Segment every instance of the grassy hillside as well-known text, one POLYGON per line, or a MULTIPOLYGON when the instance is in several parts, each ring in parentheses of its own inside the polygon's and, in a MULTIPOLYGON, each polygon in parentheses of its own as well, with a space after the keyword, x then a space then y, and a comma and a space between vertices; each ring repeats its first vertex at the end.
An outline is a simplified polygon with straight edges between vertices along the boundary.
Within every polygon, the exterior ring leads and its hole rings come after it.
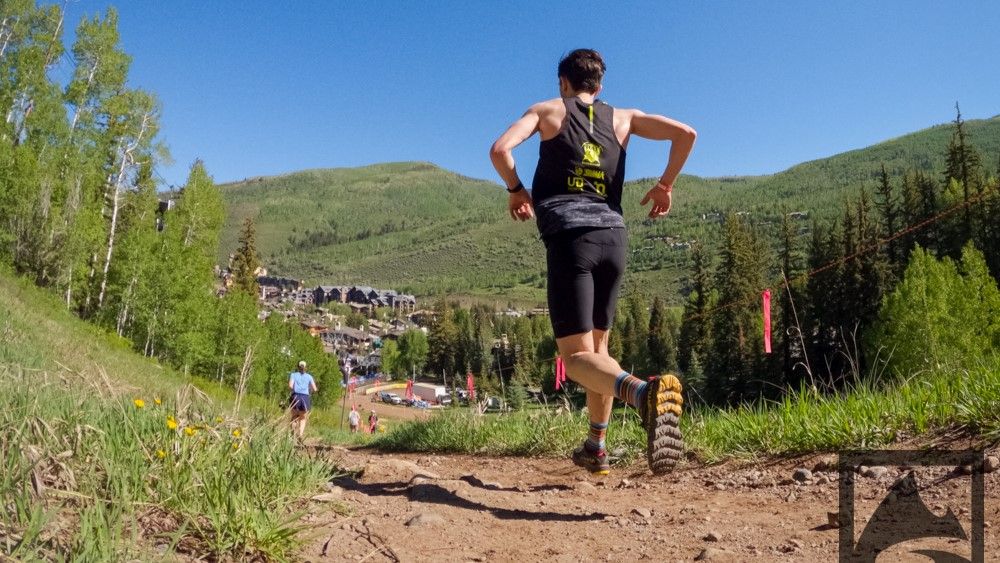
MULTIPOLYGON (((426 163, 391 163, 351 169, 310 170, 276 177, 258 178, 221 186, 227 205, 227 221, 222 248, 224 256, 233 250, 244 217, 254 217, 258 230, 257 247, 274 273, 336 284, 362 283, 397 288, 419 294, 472 294, 490 299, 544 300, 544 255, 532 224, 513 224, 505 214, 505 195, 495 183, 466 178, 426 163)), ((667 221, 647 222, 637 202, 653 180, 631 182, 626 185, 625 214, 632 227, 629 281, 655 284, 663 294, 676 299, 684 281, 687 251, 669 246, 671 242, 697 239, 712 243, 719 222, 709 214, 746 211, 760 222, 776 221, 782 210, 809 212, 813 217, 825 218, 839 215, 841 202, 864 186, 871 188, 883 162, 892 175, 911 169, 941 172, 952 125, 943 124, 865 148, 798 165, 783 172, 766 176, 713 178, 681 176, 675 194, 675 207, 667 221)), ((994 171, 1000 148, 1000 116, 991 119, 967 121, 970 140, 979 149, 988 170, 994 171)))
POLYGON ((240 411, 233 407, 232 394, 209 383, 188 384, 192 380, 130 351, 128 344, 70 315, 54 296, 0 271, 0 410, 0 539, 0 560, 144 560, 184 558, 272 560, 286 558, 294 547, 301 524, 294 515, 332 472, 329 464, 298 454, 282 419, 252 407, 251 397, 240 411))

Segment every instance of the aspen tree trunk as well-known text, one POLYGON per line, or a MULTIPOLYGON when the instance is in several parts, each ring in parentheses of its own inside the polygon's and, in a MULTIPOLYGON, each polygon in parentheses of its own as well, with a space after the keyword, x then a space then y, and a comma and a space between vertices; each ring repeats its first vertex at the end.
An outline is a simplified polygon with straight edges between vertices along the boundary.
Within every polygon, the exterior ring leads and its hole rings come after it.
POLYGON ((45 67, 47 68, 52 65, 53 49, 53 45, 55 45, 61 31, 65 16, 66 7, 68 3, 68 0, 64 0, 63 9, 61 10, 59 19, 46 53, 45 67))
MULTIPOLYGON (((76 108, 69 133, 69 139, 72 140, 78 121, 84 109, 82 105, 76 108)), ((99 59, 95 59, 88 75, 87 86, 85 89, 85 94, 89 91, 94 79, 99 63, 99 59)))
POLYGON ((146 130, 149 114, 144 114, 139 133, 135 141, 124 151, 121 164, 113 187, 111 224, 108 241, 108 245, 103 267, 102 281, 97 304, 98 311, 103 305, 103 301, 105 296, 108 273, 112 257, 115 241, 119 208, 121 186, 124 180, 127 165, 133 162, 132 152, 138 147, 146 130))
POLYGON ((4 56, 6 49, 13 34, 13 24, 16 20, 16 18, 6 17, 0 22, 0 36, 2 36, 2 44, 0 44, 0 59, 4 56), (7 27, 9 23, 11 27, 7 27))

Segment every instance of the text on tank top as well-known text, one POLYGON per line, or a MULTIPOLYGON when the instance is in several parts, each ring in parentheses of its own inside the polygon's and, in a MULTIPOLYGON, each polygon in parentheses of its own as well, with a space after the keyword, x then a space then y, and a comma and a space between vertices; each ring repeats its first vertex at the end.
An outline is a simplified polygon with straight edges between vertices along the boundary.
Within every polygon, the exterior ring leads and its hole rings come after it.
POLYGON ((624 227, 621 204, 626 154, 618 140, 613 127, 613 107, 603 102, 585 103, 578 98, 562 98, 567 113, 556 137, 540 142, 539 159, 532 184, 532 195, 539 232, 543 238, 570 229, 581 227, 624 227))

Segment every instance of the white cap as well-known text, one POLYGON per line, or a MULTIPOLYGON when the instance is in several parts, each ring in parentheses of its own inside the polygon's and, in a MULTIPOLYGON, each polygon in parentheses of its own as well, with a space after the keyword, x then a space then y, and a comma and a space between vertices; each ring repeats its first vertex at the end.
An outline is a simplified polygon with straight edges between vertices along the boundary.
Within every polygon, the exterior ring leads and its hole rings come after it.
POLYGON ((307 364, 306 363, 304 360, 300 360, 298 363, 298 367, 306 367, 307 364))

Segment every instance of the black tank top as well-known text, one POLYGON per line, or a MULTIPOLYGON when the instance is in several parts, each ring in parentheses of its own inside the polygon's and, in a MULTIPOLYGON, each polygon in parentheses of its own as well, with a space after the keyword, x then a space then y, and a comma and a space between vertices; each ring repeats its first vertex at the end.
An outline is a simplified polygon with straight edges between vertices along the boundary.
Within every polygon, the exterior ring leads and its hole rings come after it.
POLYGON ((577 97, 563 98, 566 115, 559 133, 551 139, 541 142, 538 163, 532 184, 532 196, 540 234, 544 238, 569 229, 580 227, 624 227, 621 204, 626 154, 615 134, 613 127, 613 107, 599 100, 587 105, 577 97))

